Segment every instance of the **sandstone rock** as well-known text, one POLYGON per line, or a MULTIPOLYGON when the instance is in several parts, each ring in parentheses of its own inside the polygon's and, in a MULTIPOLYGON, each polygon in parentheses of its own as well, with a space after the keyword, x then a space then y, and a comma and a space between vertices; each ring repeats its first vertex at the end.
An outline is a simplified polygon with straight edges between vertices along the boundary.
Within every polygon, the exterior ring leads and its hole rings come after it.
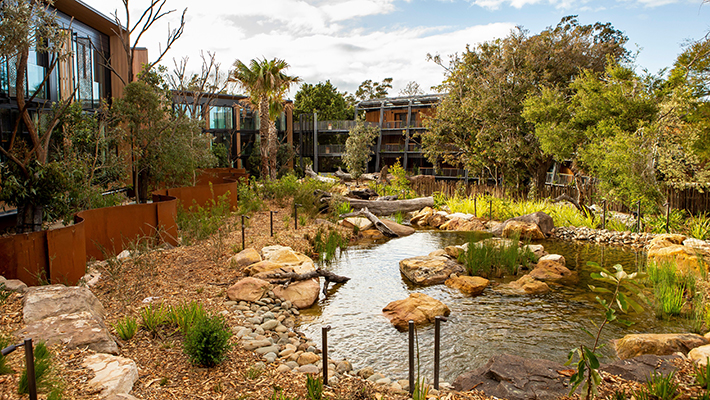
POLYGON ((294 251, 289 247, 275 245, 262 248, 262 252, 264 255, 264 259, 276 263, 292 267, 296 273, 302 274, 308 272, 315 271, 315 266, 312 260, 307 256, 302 253, 294 251))
POLYGON ((681 245, 671 244, 665 247, 660 247, 657 243, 649 248, 647 255, 648 259, 658 262, 662 262, 666 261, 674 263, 679 271, 692 272, 699 274, 704 270, 707 270, 707 265, 702 255, 692 248, 681 245))
POLYGON ((318 374, 320 371, 320 369, 314 365, 310 364, 309 364, 298 367, 296 370, 297 372, 305 374, 318 374))
POLYGON ((387 237, 383 234, 383 233, 376 229, 369 229, 367 230, 359 232, 361 236, 366 239, 374 240, 383 239, 387 237))
POLYGON ((0 275, 0 284, 5 290, 13 292, 23 293, 29 288, 26 284, 20 280, 16 279, 6 279, 0 275))
POLYGON ((545 263, 546 262, 552 262, 560 264, 563 266, 566 266, 566 260, 563 255, 555 254, 547 254, 542 257, 538 260, 538 264, 541 262, 545 263))
POLYGON ((449 257, 447 253, 444 249, 438 249, 428 254, 429 257, 449 257))
POLYGON ((318 362, 321 358, 320 356, 314 353, 310 352, 304 352, 298 357, 297 361, 299 365, 314 364, 318 362))
POLYGON ((627 359, 646 354, 659 355, 670 355, 677 352, 687 354, 691 349, 708 344, 708 340, 702 336, 695 334, 632 334, 625 336, 621 339, 615 341, 615 346, 617 354, 621 359, 627 359))
POLYGON ((533 223, 537 225, 542 233, 547 236, 551 233, 554 228, 554 222, 550 216, 543 212, 538 212, 529 214, 509 219, 491 229, 492 234, 499 236, 502 235, 505 226, 511 221, 518 221, 522 222, 533 223))
POLYGON ((237 301, 243 300, 244 301, 254 302, 260 300, 273 286, 268 282, 264 280, 252 277, 248 277, 242 279, 227 289, 227 296, 230 300, 237 301))
POLYGON ((390 220, 386 219, 380 219, 383 223, 400 237, 404 237, 413 234, 416 230, 409 226, 402 225, 390 220))
POLYGON ((408 321, 413 320, 415 324, 420 325, 429 322, 433 322, 436 316, 448 316, 450 312, 449 308, 443 303, 427 295, 419 293, 413 293, 406 299, 394 301, 383 308, 384 314, 397 329, 401 331, 408 331, 408 321))
POLYGON ((506 294, 517 295, 533 295, 549 293, 550 289, 546 283, 538 281, 530 276, 529 275, 525 275, 516 281, 501 285, 496 288, 496 291, 506 294))
POLYGON ((446 212, 440 211, 435 213, 428 218, 427 219, 426 223, 430 226, 436 228, 438 228, 446 222, 448 221, 447 214, 446 212))
POLYGON ((82 364, 85 368, 90 369, 96 374, 89 382, 89 386, 95 390, 100 390, 102 397, 114 395, 127 394, 132 390, 134 382, 138 379, 138 370, 135 362, 127 358, 114 356, 106 354, 95 354, 86 358, 82 364))
POLYGON ((263 272, 266 272, 282 268, 282 264, 275 263, 269 260, 263 260, 265 261, 260 261, 250 265, 244 269, 245 275, 249 276, 253 276, 263 272))
POLYGON ((261 257, 255 249, 251 248, 247 248, 238 253, 231 257, 228 261, 228 265, 234 268, 243 268, 255 263, 262 261, 261 257))
POLYGON ((409 224, 421 226, 426 226, 427 221, 430 216, 434 213, 433 209, 429 207, 425 207, 425 208, 421 210, 412 217, 409 224))
POLYGON ((543 245, 528 244, 530 245, 525 245, 524 248, 528 250, 535 255, 535 256, 537 260, 549 254, 545 251, 545 250, 543 245))
MULTIPOLYGON (((260 272, 253 275, 251 276, 258 279, 267 280, 270 275, 276 274, 287 273, 291 273, 295 272, 293 267, 289 266, 283 266, 281 267, 276 269, 260 272)), ((269 263, 271 262, 269 261, 264 261, 269 263)))
POLYGON ((356 228, 360 231, 363 231, 369 229, 373 226, 372 222, 366 218, 362 217, 348 217, 342 221, 341 225, 352 229, 356 228))
POLYGON ((557 363, 542 359, 527 359, 517 356, 506 354, 493 356, 483 367, 461 375, 454 380, 453 385, 454 390, 461 391, 467 391, 475 388, 489 396, 511 400, 550 400, 559 398, 567 395, 569 391, 567 384, 567 378, 557 372, 569 368, 557 363))
POLYGON ((675 359, 681 358, 675 355, 660 356, 654 355, 643 355, 636 357, 623 360, 619 360, 609 364, 602 365, 600 370, 610 374, 618 376, 626 380, 631 380, 639 382, 646 382, 653 373, 661 374, 666 376, 676 369, 673 363, 675 359))
POLYGON ((653 238, 648 245, 647 248, 649 250, 666 247, 673 245, 682 245, 687 238, 686 236, 678 234, 660 234, 653 238))
POLYGON ((421 285, 431 285, 443 283, 452 273, 463 273, 464 269, 461 265, 445 257, 419 256, 401 260, 399 264, 401 273, 408 279, 414 283, 421 285))
POLYGON ((464 223, 455 230, 460 231, 485 231, 486 227, 482 221, 478 219, 473 219, 464 223))
POLYGON ((541 240, 545 238, 545 236, 537 225, 533 223, 529 223, 520 221, 510 221, 506 223, 502 232, 502 236, 507 237, 516 237, 523 238, 533 240, 541 240))
POLYGON ((374 374, 374 371, 372 367, 365 367, 357 371, 356 375, 364 379, 367 379, 374 374))
POLYGON ((691 249, 695 252, 703 255, 703 257, 710 257, 710 244, 703 240, 692 238, 688 238, 681 243, 686 247, 691 249))
POLYGON ((537 266, 530 272, 529 276, 540 281, 549 281, 559 283, 573 283, 578 277, 577 273, 570 270, 563 265, 549 259, 544 259, 544 256, 543 259, 539 260, 537 266))
POLYGON ((453 275, 445 281, 446 286, 455 289, 457 289, 466 294, 474 296, 480 295, 489 284, 489 280, 476 276, 463 276, 453 275))
POLYGON ((696 362, 700 366, 705 367, 708 363, 708 358, 710 358, 710 344, 706 345, 703 345, 692 349, 688 354, 688 358, 696 362))
POLYGON ((85 311, 48 317, 40 320, 27 323, 26 327, 17 332, 16 336, 27 337, 32 337, 35 341, 40 340, 46 341, 48 345, 61 344, 70 349, 87 347, 97 352, 114 354, 118 354, 118 348, 102 319, 97 317, 91 311, 85 311))
POLYGON ((274 294, 283 301, 288 301, 300 310, 311 306, 318 300, 320 289, 320 278, 315 278, 307 280, 300 281, 290 284, 285 290, 281 285, 277 286, 273 289, 274 294))
POLYGON ((352 371, 353 369, 352 365, 349 361, 345 360, 341 360, 343 361, 338 362, 336 366, 336 371, 341 374, 352 371))
POLYGON ((461 218, 455 217, 450 219, 439 227, 439 229, 444 230, 455 230, 466 222, 467 221, 461 218))
POLYGON ((25 323, 29 323, 39 321, 49 317, 54 317, 66 314, 89 312, 93 316, 102 320, 104 315, 104 308, 98 299, 88 288, 82 287, 67 287, 60 284, 55 285, 39 286, 29 288, 26 293, 23 300, 23 318, 25 323))
POLYGON ((458 259, 458 257, 466 251, 462 246, 447 246, 444 250, 445 252, 450 258, 454 259, 458 259))

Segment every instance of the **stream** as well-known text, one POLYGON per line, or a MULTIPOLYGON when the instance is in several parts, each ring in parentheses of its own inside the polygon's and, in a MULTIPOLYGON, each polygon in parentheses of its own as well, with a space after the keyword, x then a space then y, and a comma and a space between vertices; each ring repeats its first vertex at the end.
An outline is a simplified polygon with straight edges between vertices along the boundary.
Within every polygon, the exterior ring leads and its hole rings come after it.
MULTIPOLYGON (((586 265, 587 261, 595 261, 609 268, 618 262, 629 273, 646 263, 643 251, 624 248, 556 241, 540 241, 548 253, 564 255, 568 268, 579 271, 580 282, 573 286, 552 286, 552 293, 535 296, 513 296, 496 294, 489 285, 481 296, 471 297, 442 284, 428 287, 415 286, 400 274, 399 261, 406 258, 423 255, 450 245, 461 245, 473 237, 471 232, 453 232, 430 230, 376 244, 363 244, 349 247, 339 259, 324 267, 339 275, 351 277, 350 282, 330 288, 328 297, 319 301, 316 306, 302 312, 303 318, 299 329, 320 345, 322 327, 329 324, 332 328, 328 335, 329 358, 350 360, 356 370, 368 366, 392 379, 406 379, 408 372, 408 332, 398 332, 382 314, 382 308, 392 301, 403 299, 413 292, 424 293, 445 303, 452 310, 447 322, 441 324, 441 381, 452 382, 458 375, 484 365, 494 354, 508 353, 530 358, 543 358, 561 363, 565 362, 569 350, 585 341, 590 347, 593 342, 580 328, 595 330, 592 321, 600 321, 600 308, 587 286, 592 269, 586 265)), ((602 343, 633 333, 667 333, 687 331, 686 321, 663 321, 656 318, 651 307, 647 305, 645 313, 629 316, 635 324, 628 328, 608 324, 602 335, 602 343)), ((417 329, 421 373, 431 382, 433 377, 434 328, 432 324, 417 329)), ((601 351, 604 362, 614 358, 613 346, 605 346, 601 351)), ((518 276, 492 280, 490 284, 510 282, 518 276)))

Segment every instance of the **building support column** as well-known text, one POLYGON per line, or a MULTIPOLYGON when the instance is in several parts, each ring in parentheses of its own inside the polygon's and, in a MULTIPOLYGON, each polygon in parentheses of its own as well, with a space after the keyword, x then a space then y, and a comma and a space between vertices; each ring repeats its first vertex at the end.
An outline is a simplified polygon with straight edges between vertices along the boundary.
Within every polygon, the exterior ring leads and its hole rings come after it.
POLYGON ((383 131, 384 106, 384 101, 382 101, 380 106, 379 127, 379 132, 376 149, 376 155, 375 172, 380 171, 381 167, 380 168, 381 158, 381 150, 383 131))
POLYGON ((313 168, 314 172, 318 173, 318 123, 317 112, 314 113, 313 128, 314 128, 313 133, 314 142, 313 147, 314 145, 314 157, 313 162, 314 160, 313 168))
POLYGON ((408 167, 408 152, 410 135, 410 131, 412 111, 412 100, 410 99, 408 104, 408 108, 406 124, 407 124, 405 132, 405 138, 404 151, 403 164, 402 166, 406 171, 408 167))

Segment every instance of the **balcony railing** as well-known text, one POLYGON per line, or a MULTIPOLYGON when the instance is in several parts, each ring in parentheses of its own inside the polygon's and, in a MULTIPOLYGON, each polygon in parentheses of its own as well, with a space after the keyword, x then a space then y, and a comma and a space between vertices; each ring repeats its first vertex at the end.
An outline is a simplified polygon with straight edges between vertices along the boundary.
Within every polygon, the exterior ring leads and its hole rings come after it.
MULTIPOLYGON (((394 121, 383 121, 382 126, 383 129, 407 129, 407 121, 403 120, 396 120, 394 121)), ((418 128, 422 127, 422 122, 414 120, 410 122, 409 127, 414 128, 418 128)))
POLYGON ((548 171, 546 179, 546 184, 566 186, 567 185, 574 185, 574 174, 562 174, 560 173, 554 174, 548 171))
POLYGON ((337 144, 332 144, 330 145, 319 145, 318 147, 318 151, 319 155, 332 155, 345 153, 346 149, 345 150, 345 145, 337 144))
POLYGON ((419 170, 421 175, 430 175, 444 177, 464 177, 466 172, 465 173, 465 169, 455 168, 442 168, 437 171, 435 168, 420 168, 419 170))
POLYGON ((383 144, 381 150, 381 151, 386 152, 403 152, 404 150, 404 145, 402 144, 383 144))

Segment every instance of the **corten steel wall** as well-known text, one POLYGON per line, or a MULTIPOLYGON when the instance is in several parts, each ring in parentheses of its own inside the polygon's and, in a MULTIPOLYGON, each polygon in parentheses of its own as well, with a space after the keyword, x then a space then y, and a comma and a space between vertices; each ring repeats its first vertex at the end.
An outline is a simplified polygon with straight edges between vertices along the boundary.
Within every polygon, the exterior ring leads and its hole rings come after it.
POLYGON ((153 193, 153 203, 110 207, 83 211, 76 214, 74 225, 52 230, 10 236, 0 238, 0 275, 10 279, 19 279, 29 285, 37 285, 45 281, 70 285, 76 284, 85 272, 87 259, 101 260, 119 253, 133 241, 139 238, 149 237, 174 245, 178 245, 176 221, 178 198, 182 204, 193 204, 193 200, 202 205, 214 197, 207 183, 212 182, 215 197, 230 191, 230 204, 237 206, 237 181, 247 177, 244 170, 230 169, 205 170, 196 187, 179 188, 153 193))

